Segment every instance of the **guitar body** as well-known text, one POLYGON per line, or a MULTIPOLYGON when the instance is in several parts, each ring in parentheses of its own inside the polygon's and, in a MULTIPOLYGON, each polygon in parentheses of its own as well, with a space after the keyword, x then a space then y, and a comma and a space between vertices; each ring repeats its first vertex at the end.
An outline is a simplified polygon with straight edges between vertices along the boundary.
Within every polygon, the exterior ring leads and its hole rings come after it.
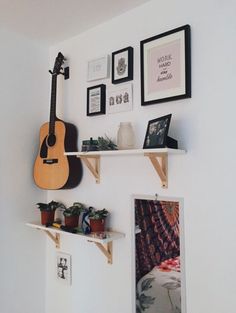
POLYGON ((67 189, 76 187, 80 183, 82 176, 82 167, 81 160, 75 156, 65 156, 64 151, 77 151, 77 128, 72 124, 63 122, 62 120, 57 119, 55 122, 54 136, 55 140, 54 145, 50 144, 49 131, 49 123, 43 124, 40 129, 40 148, 34 164, 34 179, 37 186, 43 189, 55 190, 56 189, 67 189))

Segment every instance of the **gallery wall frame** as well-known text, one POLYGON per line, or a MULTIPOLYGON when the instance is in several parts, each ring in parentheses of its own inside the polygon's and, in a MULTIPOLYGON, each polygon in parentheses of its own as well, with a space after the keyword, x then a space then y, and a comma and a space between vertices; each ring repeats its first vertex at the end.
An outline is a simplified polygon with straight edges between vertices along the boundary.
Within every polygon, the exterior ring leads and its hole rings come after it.
POLYGON ((109 55, 107 55, 94 59, 88 61, 87 74, 87 80, 88 82, 98 80, 104 79, 109 77, 110 67, 110 60, 109 55))
POLYGON ((132 80, 133 80, 133 47, 130 47, 130 46, 123 49, 116 51, 112 53, 112 84, 117 84, 132 80))
POLYGON ((140 42, 140 54, 141 76, 141 104, 142 106, 187 98, 191 98, 191 66, 190 25, 185 25, 180 27, 146 39, 140 42))
POLYGON ((133 88, 132 83, 128 83, 126 84, 122 84, 118 86, 107 88, 107 93, 106 91, 107 97, 106 111, 108 114, 115 113, 131 111, 133 108, 133 88))
POLYGON ((98 85, 90 87, 87 88, 87 116, 92 116, 96 115, 105 114, 106 112, 106 86, 105 84, 101 84, 99 85, 98 85))

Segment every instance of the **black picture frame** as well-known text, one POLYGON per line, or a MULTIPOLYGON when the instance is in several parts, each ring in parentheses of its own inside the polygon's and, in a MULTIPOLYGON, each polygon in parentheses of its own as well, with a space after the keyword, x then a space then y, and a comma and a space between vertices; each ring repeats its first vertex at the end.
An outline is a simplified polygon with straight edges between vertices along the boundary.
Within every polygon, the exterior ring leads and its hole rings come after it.
POLYGON ((87 116, 92 116, 96 115, 105 114, 106 112, 106 86, 107 85, 102 84, 98 85, 87 88, 87 116))
POLYGON ((167 147, 167 141, 169 128, 172 114, 169 114, 149 121, 148 124, 144 141, 143 148, 144 149, 160 148, 164 148, 167 147))
POLYGON ((191 34, 190 25, 185 25, 144 40, 140 42, 140 54, 141 76, 141 104, 142 106, 187 98, 191 98, 191 34))
POLYGON ((132 80, 133 80, 133 47, 130 47, 130 46, 123 49, 116 51, 112 53, 112 84, 117 84, 132 80))

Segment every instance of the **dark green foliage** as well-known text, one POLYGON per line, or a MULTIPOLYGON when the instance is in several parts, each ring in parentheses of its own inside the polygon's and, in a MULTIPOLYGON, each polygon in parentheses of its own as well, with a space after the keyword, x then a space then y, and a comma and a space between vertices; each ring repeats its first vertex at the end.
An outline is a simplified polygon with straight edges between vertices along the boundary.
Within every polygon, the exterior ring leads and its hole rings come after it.
POLYGON ((54 211, 58 208, 62 208, 66 207, 62 204, 63 203, 52 201, 48 203, 37 203, 37 205, 41 212, 42 211, 54 211))
POLYGON ((108 215, 109 214, 107 210, 105 208, 101 210, 97 210, 92 207, 90 207, 89 210, 89 218, 92 219, 105 219, 108 215))

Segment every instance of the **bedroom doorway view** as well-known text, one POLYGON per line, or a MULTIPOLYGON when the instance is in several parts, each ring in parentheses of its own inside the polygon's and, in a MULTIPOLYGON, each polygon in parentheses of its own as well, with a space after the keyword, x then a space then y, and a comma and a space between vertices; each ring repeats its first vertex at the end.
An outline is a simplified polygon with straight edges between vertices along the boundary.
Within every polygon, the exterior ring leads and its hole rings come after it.
POLYGON ((157 198, 149 199, 142 198, 142 199, 135 198, 134 202, 135 210, 135 248, 136 280, 135 284, 136 288, 136 313, 184 313, 183 298, 184 300, 183 289, 183 274, 182 270, 183 266, 182 249, 182 234, 180 237, 180 212, 182 209, 182 201, 168 198, 162 199, 157 198))

